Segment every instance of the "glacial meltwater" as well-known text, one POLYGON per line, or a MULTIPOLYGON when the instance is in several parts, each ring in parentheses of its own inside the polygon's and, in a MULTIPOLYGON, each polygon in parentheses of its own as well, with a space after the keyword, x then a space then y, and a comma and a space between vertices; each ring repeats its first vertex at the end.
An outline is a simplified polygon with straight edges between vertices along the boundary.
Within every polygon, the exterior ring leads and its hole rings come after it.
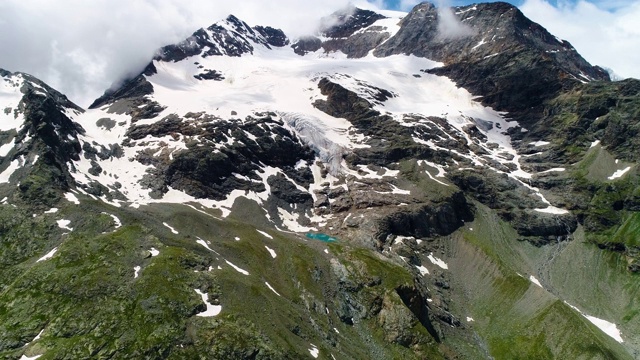
POLYGON ((319 240, 325 242, 335 242, 338 240, 335 238, 323 233, 307 233, 305 236, 310 239, 319 240))

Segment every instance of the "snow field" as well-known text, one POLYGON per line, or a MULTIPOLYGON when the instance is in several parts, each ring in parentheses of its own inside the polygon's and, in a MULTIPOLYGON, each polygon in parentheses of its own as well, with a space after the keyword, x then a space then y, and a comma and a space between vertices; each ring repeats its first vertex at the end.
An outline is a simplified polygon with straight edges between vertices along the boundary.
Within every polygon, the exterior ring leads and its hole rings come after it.
MULTIPOLYGON (((151 124, 172 113, 182 117, 188 112, 203 112, 224 119, 231 117, 240 122, 257 112, 275 112, 282 122, 303 141, 315 149, 329 170, 328 176, 321 176, 317 165, 303 163, 296 166, 311 166, 315 182, 306 190, 316 201, 315 192, 325 180, 335 187, 336 174, 349 174, 360 178, 381 180, 386 176, 397 176, 397 171, 386 169, 383 175, 361 166, 355 171, 340 160, 343 153, 366 146, 365 139, 347 120, 331 117, 313 106, 313 101, 325 99, 317 85, 321 78, 327 78, 371 101, 375 109, 390 116, 405 126, 419 126, 419 122, 405 123, 406 114, 415 114, 423 120, 430 116, 442 117, 469 143, 474 142, 464 130, 468 125, 492 124, 483 131, 488 142, 479 144, 489 155, 458 154, 481 166, 491 166, 487 159, 503 164, 514 163, 517 169, 507 174, 522 183, 533 175, 521 170, 518 155, 505 131, 518 124, 507 119, 504 114, 483 106, 466 90, 458 87, 450 79, 429 74, 422 71, 443 65, 428 59, 402 55, 377 58, 371 54, 361 59, 347 59, 346 54, 317 52, 300 57, 288 47, 269 49, 254 43, 254 53, 238 57, 197 55, 178 62, 153 61, 158 73, 147 77, 155 92, 147 97, 167 108, 155 118, 140 120, 137 124, 151 124), (199 66, 217 71, 225 77, 225 81, 200 81, 193 76, 202 72, 199 66), (375 86, 390 92, 395 96, 382 103, 374 99, 375 86), (510 161, 504 154, 513 155, 510 161)), ((91 161, 83 158, 75 163, 77 170, 73 177, 83 185, 95 180, 108 187, 121 183, 121 191, 133 207, 156 202, 183 203, 190 202, 221 210, 223 218, 228 216, 236 199, 242 196, 263 205, 270 193, 267 177, 282 173, 281 169, 266 166, 258 173, 267 190, 261 193, 239 190, 232 191, 225 200, 217 201, 195 198, 172 188, 160 199, 152 199, 139 182, 152 168, 133 160, 140 151, 151 149, 158 154, 186 149, 184 136, 155 138, 149 137, 123 148, 124 156, 99 162, 104 172, 96 176, 88 174, 91 161)), ((74 117, 88 132, 79 138, 84 142, 96 142, 105 146, 122 142, 131 120, 128 115, 109 113, 105 106, 74 117), (109 129, 95 124, 101 118, 109 118, 123 125, 109 129)), ((278 212, 285 228, 297 232, 316 230, 316 226, 299 226, 299 215, 280 208, 278 212)), ((389 12, 390 18, 377 21, 373 25, 392 35, 399 29, 398 22, 405 13, 389 12)), ((433 180, 445 186, 451 186, 442 180, 446 173, 444 166, 424 161, 425 165, 438 170, 436 175, 430 169, 425 172, 433 180)), ((562 215, 567 211, 549 205, 537 211, 562 215)), ((315 225, 324 226, 328 218, 306 214, 315 225)), ((437 150, 442 149, 430 141, 424 141, 416 137, 415 141, 437 150)), ((407 190, 392 187, 391 194, 410 195, 407 190)), ((528 186, 547 203, 538 189, 528 186)), ((537 141, 534 146, 548 145, 546 141, 537 141)), ((235 139, 228 137, 226 143, 234 143, 235 139)), ((367 28, 359 31, 375 31, 367 28)), ((122 201, 114 201, 119 207, 122 201)))

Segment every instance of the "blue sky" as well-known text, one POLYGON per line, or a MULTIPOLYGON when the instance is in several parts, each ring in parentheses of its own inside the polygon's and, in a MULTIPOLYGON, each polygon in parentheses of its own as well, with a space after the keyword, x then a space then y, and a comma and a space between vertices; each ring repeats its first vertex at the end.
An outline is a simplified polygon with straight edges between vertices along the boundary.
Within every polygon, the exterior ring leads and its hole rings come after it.
MULTIPOLYGON (((589 0, 585 1, 593 4, 599 8, 610 12, 622 8, 638 3, 640 0, 589 0)), ((403 0, 384 0, 384 3, 387 8, 395 10, 402 10, 406 11, 408 6, 405 4, 421 2, 419 1, 403 0)), ((548 0, 546 2, 557 8, 576 6, 581 0, 548 0)), ((491 0, 487 1, 452 0, 443 2, 453 6, 461 6, 468 5, 479 2, 496 2, 491 0)), ((504 0, 502 1, 507 2, 519 7, 525 3, 525 0, 504 0)), ((439 0, 429 0, 437 3, 439 0)))
MULTIPOLYGON (((398 0, 387 0, 383 2, 385 3, 385 4, 389 9, 398 10, 407 10, 405 9, 401 9, 401 5, 402 1, 398 0)), ((448 1, 451 6, 458 6, 469 5, 478 2, 478 1, 457 0, 448 1)), ((510 0, 512 1, 504 1, 515 5, 518 6, 523 2, 521 1, 516 1, 510 0)), ((486 2, 494 2, 492 1, 483 1, 486 2)))

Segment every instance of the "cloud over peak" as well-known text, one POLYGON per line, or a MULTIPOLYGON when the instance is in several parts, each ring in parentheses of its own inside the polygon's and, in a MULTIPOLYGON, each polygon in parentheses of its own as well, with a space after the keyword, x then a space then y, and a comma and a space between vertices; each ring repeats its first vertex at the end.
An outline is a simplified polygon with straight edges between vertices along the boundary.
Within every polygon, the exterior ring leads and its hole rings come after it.
POLYGON ((319 24, 320 18, 349 5, 349 0, 328 0, 317 2, 294 0, 281 0, 275 7, 272 3, 256 0, 247 0, 239 2, 215 2, 204 0, 191 0, 187 3, 180 0, 91 0, 63 0, 54 2, 47 0, 3 0, 0 5, 0 67, 12 71, 23 71, 38 77, 66 94, 81 106, 86 106, 112 84, 143 69, 158 48, 183 40, 200 27, 206 27, 232 14, 252 25, 267 25, 281 28, 290 36, 294 37, 313 32, 319 24))

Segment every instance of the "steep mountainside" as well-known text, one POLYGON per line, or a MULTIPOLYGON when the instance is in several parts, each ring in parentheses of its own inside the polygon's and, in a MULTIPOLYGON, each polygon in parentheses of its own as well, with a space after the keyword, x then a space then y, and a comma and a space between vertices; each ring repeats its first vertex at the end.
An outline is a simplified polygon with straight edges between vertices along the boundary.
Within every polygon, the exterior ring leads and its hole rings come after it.
POLYGON ((628 359, 640 357, 638 297, 640 268, 636 132, 640 115, 640 81, 611 82, 604 71, 587 63, 567 41, 559 40, 507 3, 480 4, 443 10, 425 2, 406 13, 349 8, 331 15, 317 35, 294 40, 270 26, 251 26, 233 15, 158 51, 142 73, 99 98, 86 111, 31 75, 0 71, 0 357, 11 359, 144 358, 297 359, 301 358, 532 359, 628 359))

